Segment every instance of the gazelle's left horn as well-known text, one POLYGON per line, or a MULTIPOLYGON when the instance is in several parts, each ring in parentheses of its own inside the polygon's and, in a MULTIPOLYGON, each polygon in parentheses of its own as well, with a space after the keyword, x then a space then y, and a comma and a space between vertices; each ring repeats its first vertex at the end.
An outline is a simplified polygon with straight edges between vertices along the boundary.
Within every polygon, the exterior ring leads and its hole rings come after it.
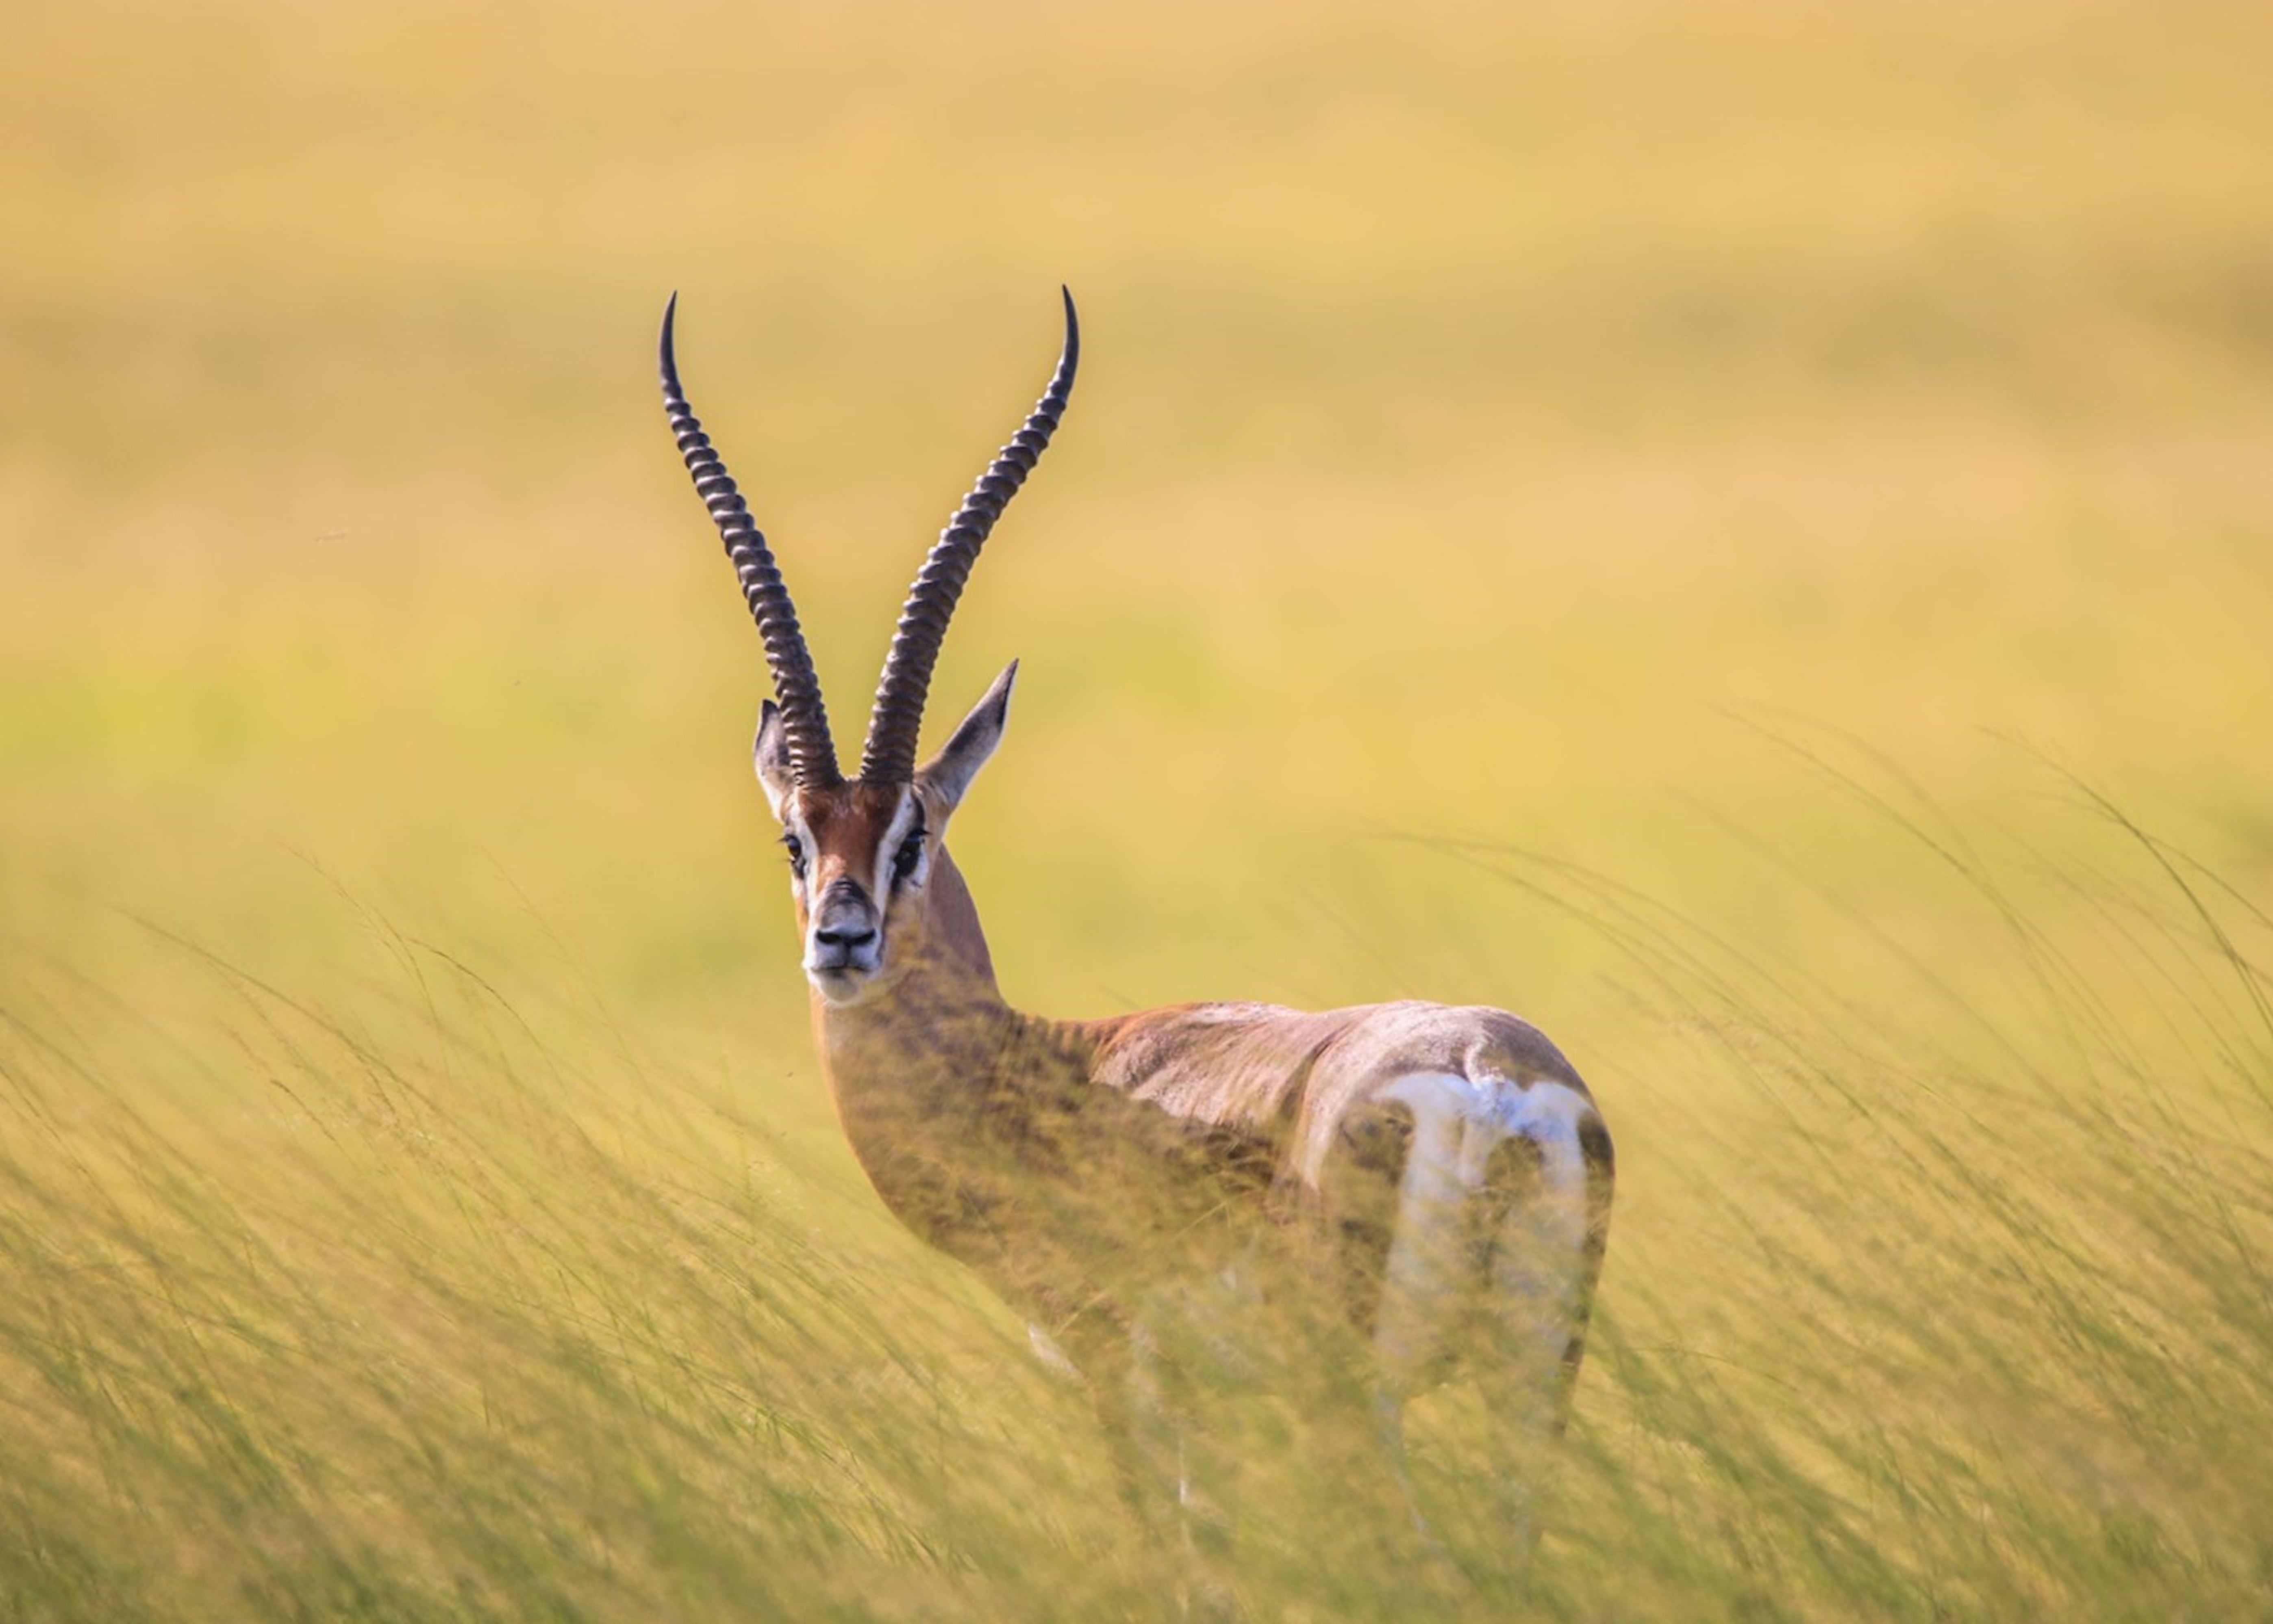
POLYGON ((666 414, 696 490, 704 500, 725 546, 761 637, 782 716, 794 780, 802 788, 826 788, 843 782, 814 669, 789 594, 764 535, 748 513, 746 504, 686 400, 676 369, 673 341, 676 293, 666 306, 660 337, 659 366, 666 414))
POLYGON ((887 783, 907 782, 912 776, 927 691, 945 632, 973 565, 994 523, 1046 448, 1068 402, 1078 362, 1079 334, 1071 293, 1063 289, 1065 333, 1062 353, 1050 384, 1024 423, 982 475, 934 545, 918 574, 902 610, 875 697, 860 768, 862 780, 887 783))

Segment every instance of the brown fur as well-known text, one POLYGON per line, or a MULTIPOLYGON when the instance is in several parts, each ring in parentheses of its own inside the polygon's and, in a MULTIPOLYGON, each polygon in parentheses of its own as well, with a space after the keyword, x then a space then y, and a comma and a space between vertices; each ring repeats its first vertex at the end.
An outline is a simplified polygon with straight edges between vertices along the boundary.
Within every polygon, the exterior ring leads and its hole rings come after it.
MULTIPOLYGON (((816 1034, 833 1102, 854 1153, 885 1204, 922 1239, 978 1269, 995 1291, 1056 1335, 1080 1337, 1084 1322, 1125 1326, 1162 1280, 1222 1266, 1263 1244, 1278 1253, 1316 1251, 1316 1261, 1294 1265, 1332 1298, 1332 1316, 1362 1331, 1371 1325, 1410 1133, 1410 1114, 1372 1096, 1407 1073, 1489 1074, 1519 1083, 1549 1080, 1584 1093, 1578 1074, 1537 1029, 1503 1011, 1406 1003, 1308 1014, 1262 1004, 1193 1004, 1078 1022, 1024 1015, 1003 1002, 969 888, 938 839, 951 808, 926 805, 934 851, 924 888, 889 898, 884 915, 886 956, 876 990, 848 1007, 813 998, 816 1034)), ((798 809, 815 845, 797 912, 840 878, 866 886, 891 859, 878 851, 900 804, 896 789, 857 783, 799 793, 798 809)), ((1597 1260, 1611 1173, 1608 1135, 1596 1131, 1590 1143, 1597 1260)), ((1504 1215, 1509 1197, 1498 1185, 1489 1205, 1504 1215)))

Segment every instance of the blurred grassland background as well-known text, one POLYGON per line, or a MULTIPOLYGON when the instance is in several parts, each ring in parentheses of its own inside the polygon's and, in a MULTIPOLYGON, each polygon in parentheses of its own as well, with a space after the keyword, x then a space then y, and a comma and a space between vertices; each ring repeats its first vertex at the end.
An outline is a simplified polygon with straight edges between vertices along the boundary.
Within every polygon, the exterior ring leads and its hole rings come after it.
MULTIPOLYGON (((1066 1616, 1149 1606, 1080 1404, 1018 1353, 1019 1328, 881 1218, 837 1141, 810 1055, 777 857, 744 753, 764 679, 756 641, 660 422, 651 345, 675 287, 687 386, 782 555, 849 751, 919 550, 1047 375, 1061 281, 1082 301, 1087 351, 1069 427, 989 548, 933 692, 956 715, 1011 655, 1024 661, 1012 732, 954 833, 1014 1001, 1068 1014, 1189 997, 1489 1000, 1539 1020, 1589 1074, 1620 1140, 1621 1206, 1564 1491, 1534 1567, 1481 1560, 1441 1606, 1589 1616, 2263 1616, 2273 1605, 2264 918, 2273 866, 2264 741, 2273 726, 2273 11, 2249 4, 746 6, 139 4, 19 7, 0 71, 0 1617, 1066 1616)), ((1264 1617, 1394 1612, 1408 1578, 1258 1538, 1248 1605, 1264 1617)))

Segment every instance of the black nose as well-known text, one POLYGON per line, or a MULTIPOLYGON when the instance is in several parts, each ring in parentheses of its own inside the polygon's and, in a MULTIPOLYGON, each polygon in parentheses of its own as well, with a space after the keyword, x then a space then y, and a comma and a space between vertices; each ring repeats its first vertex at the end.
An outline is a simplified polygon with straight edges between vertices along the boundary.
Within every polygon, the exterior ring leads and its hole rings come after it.
POLYGON ((876 932, 873 926, 864 924, 855 928, 818 928, 814 932, 814 940, 823 946, 848 951, 866 945, 875 939, 876 932))

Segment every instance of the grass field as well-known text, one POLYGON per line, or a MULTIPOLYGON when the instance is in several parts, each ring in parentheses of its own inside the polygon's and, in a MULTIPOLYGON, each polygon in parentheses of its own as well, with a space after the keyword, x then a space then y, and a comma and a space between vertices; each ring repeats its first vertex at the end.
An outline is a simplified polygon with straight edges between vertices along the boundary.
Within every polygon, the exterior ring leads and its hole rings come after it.
MULTIPOLYGON (((1027 1356, 1022 1327, 881 1215, 838 1141, 811 1058, 782 881, 745 751, 764 680, 755 640, 660 423, 651 344, 675 287, 686 380, 778 548, 848 734, 920 549, 1047 375, 1061 281, 1081 298, 1088 353, 1068 428, 989 549, 934 689, 956 714, 1013 655, 1024 660, 1011 734, 955 832, 1014 1000, 1070 1014, 1189 997, 1489 1000, 1539 1021, 1586 1071, 1619 1138, 1621 1187, 1599 1324, 1534 1562, 1476 1554, 1428 1611, 1594 1618, 2239 1618, 2273 1615, 2273 216, 2265 206, 2273 12, 2247 4, 1303 5, 681 7, 33 4, 0 54, 0 1619, 1148 1617, 1157 1578, 1127 1538, 1083 1400, 1027 1356)), ((1427 1585, 1393 1564, 1262 1527, 1243 1597, 1259 1618, 1410 1616, 1427 1585)), ((1427 1446, 1462 1467, 1454 1393, 1427 1446)))

